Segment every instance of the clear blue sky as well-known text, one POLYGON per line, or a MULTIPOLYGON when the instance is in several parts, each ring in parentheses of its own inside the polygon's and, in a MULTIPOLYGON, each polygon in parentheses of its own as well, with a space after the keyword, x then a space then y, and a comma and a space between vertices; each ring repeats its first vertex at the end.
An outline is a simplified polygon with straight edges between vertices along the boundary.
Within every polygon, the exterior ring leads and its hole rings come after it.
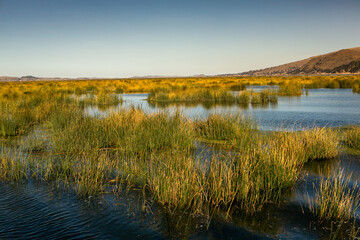
POLYGON ((15 76, 32 75, 42 77, 125 77, 149 75, 184 75, 234 73, 273 66, 341 49, 360 46, 360 0, 285 0, 266 0, 240 1, 224 0, 122 0, 0 0, 0 76, 15 76))

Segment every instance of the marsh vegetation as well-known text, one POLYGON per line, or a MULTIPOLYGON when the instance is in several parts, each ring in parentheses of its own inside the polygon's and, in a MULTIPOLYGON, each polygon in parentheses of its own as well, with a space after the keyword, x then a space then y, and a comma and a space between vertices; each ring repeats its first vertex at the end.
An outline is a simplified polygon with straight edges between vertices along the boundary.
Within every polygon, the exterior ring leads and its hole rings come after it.
MULTIPOLYGON (((105 116, 92 116, 84 113, 84 107, 90 105, 112 106, 122 104, 123 100, 118 94, 124 92, 150 92, 149 102, 230 102, 236 104, 255 104, 277 102, 279 96, 301 96, 303 87, 315 86, 322 87, 329 82, 333 84, 328 86, 349 87, 358 80, 356 76, 346 77, 327 77, 327 81, 314 77, 292 78, 258 78, 172 79, 120 80, 57 82, 1 83, 0 124, 1 145, 0 162, 0 184, 25 184, 31 181, 50 184, 74 193, 81 199, 100 198, 110 194, 117 196, 141 190, 141 210, 151 215, 152 204, 156 205, 166 213, 175 216, 183 214, 194 217, 200 217, 205 225, 215 217, 223 216, 226 222, 241 216, 246 218, 266 211, 270 208, 285 204, 294 190, 305 178, 304 165, 313 162, 324 162, 335 158, 344 153, 344 146, 359 150, 359 126, 346 129, 322 127, 314 127, 299 131, 262 131, 256 121, 240 113, 236 114, 213 113, 206 118, 188 118, 179 111, 172 112, 162 111, 148 113, 137 107, 122 108, 105 116), (258 92, 245 89, 247 84, 279 84, 279 90, 266 89, 258 92), (212 149, 210 154, 199 150, 199 144, 204 144, 212 149)), ((355 222, 346 230, 359 227, 357 212, 360 200, 357 184, 347 178, 341 170, 321 179, 315 186, 314 194, 309 193, 307 203, 304 207, 319 224, 332 224, 338 221, 350 221, 355 222)), ((355 238, 358 232, 353 231, 346 236, 355 238)))

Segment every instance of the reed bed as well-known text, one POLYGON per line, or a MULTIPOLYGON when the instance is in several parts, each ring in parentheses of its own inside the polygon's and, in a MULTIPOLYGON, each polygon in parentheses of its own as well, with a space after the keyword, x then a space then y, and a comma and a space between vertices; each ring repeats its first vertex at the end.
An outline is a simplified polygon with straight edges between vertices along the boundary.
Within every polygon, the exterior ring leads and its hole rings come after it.
POLYGON ((282 96, 301 96, 302 94, 302 85, 299 83, 292 83, 288 82, 290 83, 283 83, 279 85, 279 87, 278 94, 282 96))
MULTIPOLYGON (((92 118, 73 111, 66 111, 69 116, 67 121, 59 120, 59 116, 53 119, 54 139, 55 150, 62 152, 70 152, 74 154, 84 154, 95 149, 100 150, 115 150, 117 154, 110 167, 109 163, 102 165, 90 163, 81 166, 94 166, 95 170, 81 168, 74 170, 79 191, 84 195, 94 193, 94 190, 85 191, 87 185, 102 183, 103 184, 115 175, 117 181, 126 182, 130 185, 149 189, 152 193, 154 198, 170 209, 178 209, 200 213, 208 212, 208 208, 224 208, 229 210, 232 206, 236 206, 248 212, 260 211, 263 205, 272 202, 281 200, 285 192, 293 188, 300 175, 300 170, 305 161, 333 156, 322 149, 321 143, 331 140, 331 135, 320 129, 299 133, 281 133, 265 136, 258 132, 255 124, 250 120, 239 116, 214 114, 205 120, 201 119, 192 122, 186 119, 178 113, 173 115, 160 113, 148 115, 135 108, 129 111, 123 111, 101 119, 92 118), (205 159, 196 159, 192 152, 193 143, 196 138, 228 142, 239 152, 233 156, 214 156, 210 161, 205 159), (105 175, 106 179, 99 179, 98 171, 109 168, 113 169, 105 175), (323 134, 321 140, 317 139, 317 134, 323 134), (94 176, 81 176, 93 172, 94 176), (320 148, 311 148, 312 143, 320 148), (208 162, 204 167, 199 162, 208 162), (89 180, 95 177, 95 183, 89 180), (311 151, 310 156, 306 151, 311 151)), ((101 192, 105 188, 101 185, 97 189, 101 192)))
POLYGON ((189 102, 194 103, 202 103, 206 102, 217 103, 228 103, 239 104, 243 106, 250 104, 260 104, 277 103, 278 99, 276 91, 271 90, 267 89, 260 92, 247 91, 245 90, 238 93, 233 93, 227 90, 223 89, 199 89, 191 90, 171 91, 168 89, 161 89, 153 92, 149 95, 148 100, 149 102, 162 103, 172 103, 176 102, 187 103, 189 102))
POLYGON ((210 140, 232 140, 239 136, 241 132, 248 131, 252 131, 255 126, 250 119, 247 119, 243 116, 239 114, 235 115, 231 114, 211 114, 205 119, 199 119, 194 122, 194 126, 198 136, 210 140))
MULTIPOLYGON (((41 89, 43 89, 54 94, 60 93, 81 95, 90 93, 95 94, 100 92, 109 93, 138 92, 151 92, 159 88, 165 88, 171 91, 201 88, 232 90, 230 91, 244 90, 244 86, 249 85, 298 85, 307 88, 351 88, 358 89, 360 79, 359 75, 352 75, 350 76, 293 76, 285 77, 281 76, 265 77, 209 77, 197 78, 193 77, 187 78, 163 78, 141 79, 114 79, 84 80, 48 81, 20 82, 6 82, 0 83, 0 98, 6 98, 11 99, 20 97, 24 94, 31 94, 41 89)), ((295 92, 299 93, 297 89, 295 92)))
MULTIPOLYGON (((124 92, 151 91, 149 101, 204 102, 232 102, 240 104, 277 102, 277 95, 298 95, 300 87, 315 81, 320 85, 321 81, 316 78, 279 78, 215 78, 211 80, 198 78, 178 79, 123 80, 45 82, 0 84, 5 87, 0 89, 0 136, 9 136, 27 134, 35 125, 44 124, 49 131, 45 138, 33 139, 33 144, 26 143, 22 149, 17 151, 30 156, 32 152, 45 152, 44 157, 25 158, 21 155, 14 155, 2 150, 1 157, 0 180, 14 182, 33 177, 46 182, 56 182, 71 188, 81 197, 95 196, 119 189, 121 184, 148 192, 151 197, 170 211, 182 211, 209 216, 214 209, 220 209, 228 213, 236 207, 249 214, 261 211, 266 204, 282 202, 287 192, 292 190, 300 177, 303 164, 307 161, 329 159, 337 156, 339 152, 339 139, 337 131, 324 128, 315 128, 299 132, 284 132, 266 133, 259 131, 255 122, 240 115, 222 114, 214 114, 205 119, 189 120, 180 113, 160 113, 146 114, 142 110, 133 108, 127 110, 123 109, 104 117, 93 117, 86 115, 80 106, 91 104, 119 104, 122 100, 114 94, 124 92), (213 154, 208 158, 203 159, 195 152, 195 141, 208 141, 232 149, 228 154, 213 154), (280 84, 279 92, 268 90, 258 93, 243 90, 243 85, 269 83, 275 84, 280 84), (79 100, 75 97, 85 94, 94 95, 91 99, 79 100), (242 90, 239 94, 232 94, 229 90, 242 90), (289 80, 298 81, 299 85, 287 83, 289 80), (206 82, 206 89, 199 87, 206 82)), ((324 182, 319 191, 319 196, 330 196, 333 187, 340 189, 343 185, 328 185, 324 182)), ((346 138, 346 143, 352 146, 358 142, 358 128, 354 128, 346 138)), ((340 86, 346 86, 356 80, 355 76, 348 80, 330 78, 340 86)), ((336 213, 330 216, 347 216, 336 213)))
POLYGON ((195 90, 173 91, 169 92, 165 91, 156 91, 151 93, 148 98, 149 101, 162 102, 216 102, 214 103, 221 102, 236 102, 236 97, 230 92, 226 90, 199 89, 193 89, 195 90))
MULTIPOLYGON (((264 205, 282 200, 285 193, 293 188, 300 176, 301 167, 306 161, 334 157, 338 152, 338 141, 334 133, 324 128, 316 128, 300 132, 284 132, 265 134, 259 131, 255 122, 240 115, 214 114, 205 119, 190 120, 178 113, 162 113, 146 114, 140 109, 121 110, 106 117, 96 118, 86 115, 77 106, 62 104, 46 118, 51 131, 46 150, 58 156, 47 157, 42 160, 36 159, 27 163, 2 157, 2 179, 20 179, 28 177, 28 171, 33 176, 44 181, 60 181, 72 187, 79 196, 99 195, 105 192, 107 188, 124 182, 129 186, 146 189, 151 192, 152 197, 169 210, 180 210, 207 215, 213 209, 221 208, 228 212, 235 206, 249 213, 260 211, 264 205), (235 152, 230 155, 215 155, 208 159, 200 159, 193 152, 195 140, 222 141, 230 146, 235 152)), ((37 148, 36 143, 32 148, 37 148)))
POLYGON ((40 123, 46 121, 52 111, 54 111, 57 105, 51 98, 34 96, 29 96, 17 101, 11 101, 9 100, 4 102, 5 108, 4 105, 1 109, 0 122, 0 136, 13 136, 26 134, 33 126, 40 123))
POLYGON ((54 143, 56 150, 64 152, 74 152, 87 151, 93 149, 98 149, 109 148, 121 150, 127 152, 133 152, 143 154, 148 152, 165 150, 168 148, 188 149, 193 147, 193 131, 189 121, 183 118, 179 112, 171 116, 165 113, 146 114, 142 111, 134 108, 128 111, 123 110, 112 114, 106 118, 94 118, 90 116, 86 116, 79 111, 67 110, 61 113, 55 113, 51 121, 54 131, 54 143))
POLYGON ((267 89, 260 92, 250 92, 250 96, 251 96, 250 100, 251 104, 262 104, 273 103, 277 103, 278 99, 277 92, 273 90, 267 89))
POLYGON ((232 148, 243 151, 254 148, 252 147, 257 144, 257 141, 259 137, 258 127, 256 123, 250 118, 246 118, 240 114, 212 114, 205 119, 198 119, 194 122, 194 126, 197 136, 200 140, 204 140, 212 142, 222 142, 230 145, 232 148))
POLYGON ((122 103, 123 103, 122 97, 115 94, 112 94, 101 93, 94 95, 90 95, 89 97, 85 97, 81 99, 76 99, 77 104, 82 105, 80 106, 93 105, 118 105, 122 103))

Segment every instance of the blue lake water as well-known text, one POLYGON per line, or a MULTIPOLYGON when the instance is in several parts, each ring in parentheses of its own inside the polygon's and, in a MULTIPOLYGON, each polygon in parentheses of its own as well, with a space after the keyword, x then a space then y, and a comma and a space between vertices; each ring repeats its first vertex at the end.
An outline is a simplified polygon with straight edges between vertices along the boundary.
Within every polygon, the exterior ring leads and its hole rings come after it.
MULTIPOLYGON (((277 104, 255 105, 250 104, 247 108, 237 105, 191 104, 152 104, 147 101, 147 94, 121 94, 125 102, 117 107, 110 107, 106 109, 100 109, 96 106, 88 107, 85 111, 93 115, 97 114, 102 115, 119 109, 123 107, 127 108, 133 106, 142 108, 146 112, 166 111, 173 112, 179 110, 186 116, 192 118, 205 118, 211 114, 216 113, 225 113, 242 114, 257 121, 261 129, 266 130, 285 130, 294 129, 294 130, 316 126, 326 126, 333 127, 360 123, 360 94, 353 93, 351 89, 309 89, 307 95, 305 94, 299 97, 279 97, 277 104)), ((264 87, 252 87, 256 90, 264 87)))

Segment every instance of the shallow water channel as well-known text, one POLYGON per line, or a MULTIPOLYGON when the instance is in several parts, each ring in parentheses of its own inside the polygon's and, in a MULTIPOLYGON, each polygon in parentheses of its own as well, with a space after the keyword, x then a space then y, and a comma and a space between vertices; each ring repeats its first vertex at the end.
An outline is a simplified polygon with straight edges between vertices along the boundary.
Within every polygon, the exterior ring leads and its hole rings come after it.
MULTIPOLYGON (((144 200, 137 191, 117 196, 106 194, 100 198, 78 199, 74 193, 47 183, 29 180, 26 184, 0 184, 0 239, 328 239, 337 229, 331 224, 320 224, 305 206, 308 200, 314 193, 314 187, 322 177, 331 175, 341 167, 346 175, 351 175, 351 184, 360 181, 360 155, 342 153, 337 159, 309 163, 304 167, 301 179, 293 190, 280 205, 270 205, 265 207, 262 212, 251 216, 245 216, 240 213, 233 212, 230 219, 216 213, 210 221, 197 216, 179 215, 170 215, 162 210, 154 201, 144 213, 142 206, 144 200)), ((360 120, 360 95, 352 93, 350 89, 315 89, 300 97, 280 97, 277 104, 244 108, 234 105, 173 105, 157 106, 146 102, 147 94, 123 94, 124 103, 120 106, 105 108, 89 107, 84 110, 91 115, 105 115, 122 107, 140 106, 145 112, 162 111, 174 111, 178 109, 188 117, 205 117, 212 113, 225 112, 240 112, 257 120, 262 130, 297 129, 315 126, 341 126, 349 124, 358 124, 360 120)), ((203 143, 197 143, 197 154, 210 155, 218 150, 203 143)), ((336 238, 347 238, 350 230, 346 223, 336 238)), ((360 222, 357 217, 357 227, 360 222)), ((356 215, 360 215, 359 208, 356 215)))

